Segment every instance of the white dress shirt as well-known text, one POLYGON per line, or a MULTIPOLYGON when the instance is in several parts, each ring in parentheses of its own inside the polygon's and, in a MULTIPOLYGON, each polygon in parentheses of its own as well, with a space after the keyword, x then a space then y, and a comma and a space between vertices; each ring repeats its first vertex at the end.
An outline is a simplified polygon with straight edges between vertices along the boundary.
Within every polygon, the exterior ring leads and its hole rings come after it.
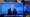
POLYGON ((13 12, 14 9, 11 8, 11 12, 13 12))
POLYGON ((18 3, 21 3, 21 1, 18 1, 18 3))

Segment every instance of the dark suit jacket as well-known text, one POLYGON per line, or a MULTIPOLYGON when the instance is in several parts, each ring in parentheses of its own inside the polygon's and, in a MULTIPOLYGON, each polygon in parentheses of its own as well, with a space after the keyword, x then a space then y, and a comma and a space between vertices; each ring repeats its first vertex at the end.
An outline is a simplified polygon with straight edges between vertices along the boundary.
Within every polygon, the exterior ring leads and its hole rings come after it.
POLYGON ((23 13, 28 13, 28 10, 27 10, 23 13))
POLYGON ((8 11, 8 14, 7 15, 16 15, 17 13, 16 9, 13 10, 13 14, 12 13, 10 8, 8 11))
POLYGON ((28 15, 28 11, 27 9, 24 13, 23 17, 27 17, 25 16, 28 15))

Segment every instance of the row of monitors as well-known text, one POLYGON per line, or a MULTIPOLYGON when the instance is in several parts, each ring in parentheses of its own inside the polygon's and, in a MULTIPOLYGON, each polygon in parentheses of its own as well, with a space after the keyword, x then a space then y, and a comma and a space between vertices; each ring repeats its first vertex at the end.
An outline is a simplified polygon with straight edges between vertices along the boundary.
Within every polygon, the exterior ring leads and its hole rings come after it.
MULTIPOLYGON (((24 14, 24 10, 23 12, 24 8, 24 4, 23 3, 17 4, 19 3, 16 3, 14 4, 15 8, 16 9, 18 14, 24 14)), ((10 4, 6 3, 2 3, 2 7, 1 5, 2 9, 1 13, 3 14, 6 14, 6 11, 10 8, 10 4)), ((29 13, 30 11, 30 6, 26 6, 26 7, 28 11, 29 13)))

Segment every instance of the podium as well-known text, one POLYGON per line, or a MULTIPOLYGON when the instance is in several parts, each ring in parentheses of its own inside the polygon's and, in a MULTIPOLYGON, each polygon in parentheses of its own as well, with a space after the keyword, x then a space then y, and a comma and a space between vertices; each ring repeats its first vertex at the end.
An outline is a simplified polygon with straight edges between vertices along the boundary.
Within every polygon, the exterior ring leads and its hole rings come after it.
POLYGON ((4 17, 23 17, 23 15, 4 15, 4 17))

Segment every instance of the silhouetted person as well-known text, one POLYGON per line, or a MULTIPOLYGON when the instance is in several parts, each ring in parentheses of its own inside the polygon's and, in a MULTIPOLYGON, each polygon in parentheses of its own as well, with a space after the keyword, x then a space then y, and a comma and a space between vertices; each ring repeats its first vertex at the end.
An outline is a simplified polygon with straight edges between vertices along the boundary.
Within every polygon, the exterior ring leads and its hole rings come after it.
POLYGON ((28 16, 28 11, 25 7, 24 10, 24 17, 26 17, 27 14, 28 16))
POLYGON ((16 15, 17 13, 16 9, 14 8, 14 4, 10 4, 12 5, 9 7, 12 7, 8 9, 8 14, 6 15, 16 15))

